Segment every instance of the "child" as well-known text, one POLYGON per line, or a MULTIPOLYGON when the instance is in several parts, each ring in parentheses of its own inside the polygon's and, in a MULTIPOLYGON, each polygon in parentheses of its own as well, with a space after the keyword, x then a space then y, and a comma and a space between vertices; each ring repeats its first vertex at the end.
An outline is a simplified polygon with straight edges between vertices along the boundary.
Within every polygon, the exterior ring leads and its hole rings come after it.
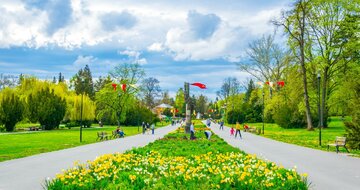
POLYGON ((233 127, 230 129, 230 135, 233 136, 234 136, 234 133, 235 131, 233 127))

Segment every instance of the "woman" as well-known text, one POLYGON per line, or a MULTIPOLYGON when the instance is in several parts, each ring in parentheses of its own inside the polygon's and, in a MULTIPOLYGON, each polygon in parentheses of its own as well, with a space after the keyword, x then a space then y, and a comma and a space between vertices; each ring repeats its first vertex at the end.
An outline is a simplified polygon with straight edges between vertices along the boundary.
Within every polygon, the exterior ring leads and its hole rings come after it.
POLYGON ((235 137, 236 139, 238 132, 241 140, 242 139, 241 132, 240 133, 241 126, 239 122, 236 122, 236 128, 235 126, 236 130, 235 137))

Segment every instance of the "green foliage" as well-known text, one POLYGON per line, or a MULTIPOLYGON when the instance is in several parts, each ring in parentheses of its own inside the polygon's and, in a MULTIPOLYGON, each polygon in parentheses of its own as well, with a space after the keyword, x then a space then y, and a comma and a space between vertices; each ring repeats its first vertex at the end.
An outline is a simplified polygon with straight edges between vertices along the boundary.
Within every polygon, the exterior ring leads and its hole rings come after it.
POLYGON ((88 95, 93 100, 95 95, 94 86, 90 69, 88 65, 86 65, 84 69, 80 69, 76 75, 71 79, 71 82, 74 87, 76 94, 80 94, 84 93, 88 95))
MULTIPOLYGON (((125 119, 123 123, 125 125, 141 125, 142 122, 150 123, 154 122, 152 121, 155 117, 156 118, 158 117, 150 111, 147 107, 143 106, 133 106, 126 110, 126 115, 125 119)), ((138 102, 137 103, 138 105, 138 102)))
POLYGON ((21 121, 23 117, 23 113, 24 107, 23 103, 18 96, 15 91, 7 88, 8 89, 6 89, 2 91, 0 105, 1 105, 0 110, 0 120, 5 126, 6 131, 13 131, 17 122, 21 121))
POLYGON ((228 123, 231 124, 235 124, 236 122, 243 123, 245 121, 245 117, 244 112, 240 111, 241 110, 233 109, 235 110, 231 110, 227 112, 227 114, 226 118, 228 123))
POLYGON ((360 121, 355 121, 351 122, 347 122, 345 123, 346 129, 347 135, 346 133, 347 140, 347 144, 348 144, 350 148, 357 149, 359 150, 360 148, 360 121))
POLYGON ((178 109, 179 113, 179 114, 183 114, 185 111, 185 101, 184 92, 183 88, 181 88, 177 91, 176 96, 175 103, 175 107, 178 109))
POLYGON ((54 93, 54 90, 49 91, 51 90, 48 88, 44 88, 38 92, 33 95, 30 95, 28 101, 28 108, 30 111, 32 118, 31 116, 32 121, 36 121, 40 122, 41 125, 45 127, 46 130, 50 130, 58 127, 60 123, 60 122, 64 117, 66 110, 66 100, 58 96, 54 93))

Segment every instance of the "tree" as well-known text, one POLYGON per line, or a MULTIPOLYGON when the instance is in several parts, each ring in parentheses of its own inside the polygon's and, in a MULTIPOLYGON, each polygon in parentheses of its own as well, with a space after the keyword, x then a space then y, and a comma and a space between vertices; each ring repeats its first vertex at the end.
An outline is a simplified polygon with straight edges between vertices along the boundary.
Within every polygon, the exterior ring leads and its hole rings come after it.
POLYGON ((6 131, 13 131, 17 122, 21 121, 23 117, 23 112, 24 108, 23 103, 13 90, 7 88, 6 90, 5 88, 1 94, 0 109, 0 119, 1 123, 5 124, 6 131))
POLYGON ((106 85, 112 83, 112 81, 109 75, 106 77, 104 77, 100 76, 96 81, 94 85, 94 90, 97 92, 104 88, 105 86, 106 85))
POLYGON ((76 75, 71 79, 72 86, 74 86, 76 94, 83 94, 81 93, 87 94, 93 101, 94 99, 95 94, 94 87, 92 77, 90 69, 88 65, 86 65, 84 69, 80 69, 76 75))
POLYGON ((185 101, 184 92, 183 88, 179 88, 179 89, 176 94, 175 102, 175 106, 178 110, 180 114, 183 114, 185 110, 185 101))
POLYGON ((118 88, 114 89, 112 84, 106 84, 104 88, 99 91, 96 95, 96 102, 98 106, 103 108, 99 114, 111 111, 115 113, 118 126, 120 126, 120 122, 125 120, 126 111, 129 107, 135 100, 134 96, 138 91, 138 89, 130 86, 136 84, 142 79, 145 74, 143 69, 141 68, 139 64, 135 63, 130 64, 128 63, 123 63, 116 66, 110 73, 110 75, 113 79, 114 83, 118 88), (121 88, 122 84, 126 84, 127 88, 124 92, 121 88))
POLYGON ((58 83, 64 82, 64 80, 65 82, 64 77, 60 71, 58 79, 58 83))
POLYGON ((170 105, 174 105, 174 99, 170 97, 169 93, 168 91, 164 91, 161 96, 161 100, 160 103, 168 104, 170 105))
POLYGON ((258 80, 261 81, 279 81, 281 78, 285 67, 287 62, 289 62, 290 57, 288 52, 280 48, 278 44, 274 43, 274 35, 269 35, 253 41, 249 44, 249 48, 246 52, 248 59, 244 61, 237 64, 239 69, 246 72, 250 74, 258 80))
POLYGON ((64 118, 66 110, 66 101, 54 93, 54 89, 50 91, 49 87, 45 87, 45 88, 39 91, 34 94, 30 94, 28 98, 28 108, 31 114, 31 119, 34 123, 34 121, 38 121, 41 125, 45 127, 46 130, 50 130, 59 127, 60 121, 64 118))
POLYGON ((317 0, 315 1, 311 1, 311 6, 310 13, 306 17, 309 28, 309 33, 313 43, 312 48, 312 56, 316 58, 316 68, 321 74, 322 86, 321 115, 324 120, 324 125, 320 127, 327 127, 327 122, 329 106, 328 102, 331 95, 336 89, 338 82, 330 79, 336 78, 341 73, 342 73, 347 66, 354 56, 349 56, 344 51, 350 41, 348 40, 350 36, 355 36, 358 31, 351 31, 347 30, 347 38, 342 37, 344 31, 349 25, 353 25, 359 29, 359 23, 346 22, 347 16, 355 12, 354 8, 360 5, 358 1, 351 2, 344 0, 329 0, 327 1, 317 0))
POLYGON ((0 90, 1 90, 7 87, 13 87, 17 84, 17 80, 15 76, 11 75, 6 75, 2 73, 0 75, 0 90))
POLYGON ((302 79, 304 94, 305 109, 307 121, 307 130, 313 130, 313 127, 311 113, 309 98, 308 87, 307 71, 306 64, 307 64, 305 54, 306 56, 306 51, 311 45, 311 41, 309 40, 308 25, 306 19, 310 13, 311 4, 309 0, 297 0, 292 9, 292 10, 282 13, 281 19, 277 21, 272 21, 275 25, 283 27, 285 31, 285 33, 289 35, 289 40, 292 51, 295 56, 298 60, 301 68, 302 79))
POLYGON ((142 82, 141 91, 143 95, 143 100, 146 106, 150 109, 152 109, 155 105, 155 98, 156 98, 160 95, 161 89, 159 85, 159 81, 156 78, 151 77, 144 79, 142 82))
POLYGON ((208 98, 205 96, 201 94, 201 95, 197 97, 196 105, 195 108, 196 112, 199 112, 203 114, 207 113, 208 107, 208 98))
POLYGON ((245 97, 244 101, 247 102, 250 100, 250 97, 253 90, 255 90, 255 88, 256 88, 254 83, 252 79, 250 79, 250 80, 247 87, 245 95, 245 97))
POLYGON ((224 100, 226 105, 226 111, 230 109, 234 109, 234 96, 238 94, 240 91, 240 84, 238 80, 234 77, 229 77, 225 79, 224 78, 223 84, 221 87, 221 88, 218 92, 217 90, 217 95, 219 98, 224 100), (229 101, 231 102, 231 106, 227 104, 230 102, 229 101), (228 99, 230 98, 231 100, 228 99))

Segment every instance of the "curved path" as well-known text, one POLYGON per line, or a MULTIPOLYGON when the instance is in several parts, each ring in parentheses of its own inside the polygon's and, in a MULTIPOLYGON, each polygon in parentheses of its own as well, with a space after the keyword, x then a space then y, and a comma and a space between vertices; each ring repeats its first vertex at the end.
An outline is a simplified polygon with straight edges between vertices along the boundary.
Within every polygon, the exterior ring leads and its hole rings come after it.
POLYGON ((49 177, 51 178, 55 177, 55 174, 60 173, 62 169, 66 169, 73 166, 74 161, 86 162, 88 160, 93 160, 98 156, 105 154, 119 152, 124 152, 135 147, 139 147, 144 146, 151 142, 163 137, 166 134, 176 129, 178 126, 169 126, 155 129, 155 135, 142 134, 131 136, 125 138, 106 141, 72 148, 46 153, 8 161, 0 162, 0 190, 22 190, 27 189, 31 190, 44 189, 43 186, 45 179, 49 177))
POLYGON ((351 157, 341 154, 337 154, 333 151, 329 152, 312 149, 295 145, 285 143, 273 140, 249 133, 245 132, 242 132, 242 139, 236 138, 230 135, 230 128, 224 126, 224 130, 219 130, 219 125, 212 123, 211 127, 212 131, 222 138, 231 145, 240 149, 250 154, 255 154, 261 158, 283 165, 286 168, 292 168, 296 165, 298 173, 307 173, 309 182, 311 183, 310 188, 311 189, 332 190, 330 189, 338 190, 342 189, 351 190, 360 190, 360 158, 351 157))

